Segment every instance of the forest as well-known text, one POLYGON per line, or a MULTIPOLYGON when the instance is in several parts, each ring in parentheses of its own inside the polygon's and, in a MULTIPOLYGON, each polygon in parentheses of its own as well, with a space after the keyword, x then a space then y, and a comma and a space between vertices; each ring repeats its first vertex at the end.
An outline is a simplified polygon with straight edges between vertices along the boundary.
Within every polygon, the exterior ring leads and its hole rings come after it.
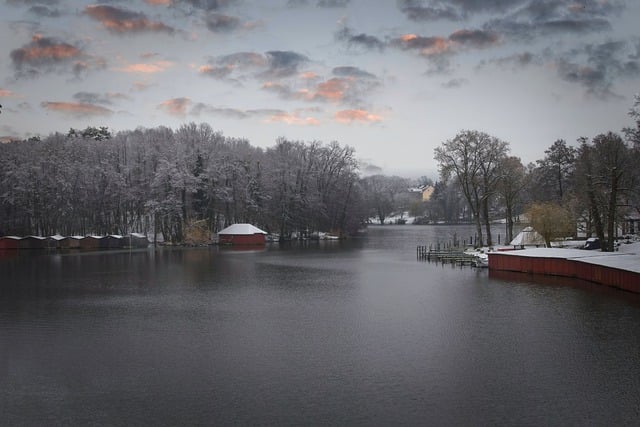
POLYGON ((166 242, 183 243, 195 227, 213 233, 232 223, 251 223, 284 239, 321 231, 346 236, 354 234, 373 218, 382 223, 394 212, 408 212, 422 223, 475 223, 480 246, 493 244, 489 223, 506 217, 508 240, 513 232, 513 224, 524 213, 548 238, 574 234, 578 230, 604 238, 615 235, 623 217, 640 206, 639 194, 640 126, 640 99, 637 95, 629 114, 633 125, 618 132, 605 132, 590 138, 581 138, 573 145, 561 139, 550 144, 543 158, 527 165, 510 153, 510 144, 483 132, 465 129, 436 148, 433 155, 440 169, 437 181, 425 177, 415 180, 379 174, 364 174, 353 148, 333 143, 291 141, 280 137, 270 148, 253 147, 248 140, 229 137, 205 124, 187 123, 175 130, 166 127, 142 128, 112 134, 107 127, 93 127, 0 144, 0 235, 70 235, 143 233, 166 242), (435 190, 427 202, 412 195, 408 188, 430 186, 435 190))

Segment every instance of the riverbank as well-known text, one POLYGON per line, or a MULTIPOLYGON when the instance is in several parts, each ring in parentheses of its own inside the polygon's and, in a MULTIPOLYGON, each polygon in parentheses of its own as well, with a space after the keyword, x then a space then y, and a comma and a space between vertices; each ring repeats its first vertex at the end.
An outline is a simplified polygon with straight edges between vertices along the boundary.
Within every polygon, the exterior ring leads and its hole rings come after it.
POLYGON ((625 245, 617 252, 588 251, 575 249, 549 248, 534 248, 514 251, 496 252, 489 253, 489 269, 495 271, 509 271, 576 278, 607 286, 613 287, 640 294, 640 243, 635 243, 630 245, 625 245))

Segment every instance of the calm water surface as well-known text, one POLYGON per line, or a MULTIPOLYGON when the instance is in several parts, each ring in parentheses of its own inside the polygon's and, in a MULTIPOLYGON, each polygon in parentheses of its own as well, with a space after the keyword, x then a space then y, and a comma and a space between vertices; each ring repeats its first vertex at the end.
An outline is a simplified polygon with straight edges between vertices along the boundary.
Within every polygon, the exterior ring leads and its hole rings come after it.
POLYGON ((465 227, 391 226, 370 228, 367 238, 342 242, 318 242, 300 246, 269 247, 261 252, 212 249, 171 249, 38 255, 0 254, 0 425, 327 425, 638 425, 640 421, 640 300, 636 296, 575 281, 539 279, 524 275, 490 277, 488 271, 415 261, 415 246, 472 234, 465 227))

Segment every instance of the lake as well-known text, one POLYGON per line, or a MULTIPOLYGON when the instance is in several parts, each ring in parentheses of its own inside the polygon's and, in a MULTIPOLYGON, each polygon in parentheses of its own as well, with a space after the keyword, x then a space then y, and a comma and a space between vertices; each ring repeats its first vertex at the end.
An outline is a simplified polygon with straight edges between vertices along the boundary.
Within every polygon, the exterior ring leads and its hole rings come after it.
POLYGON ((640 297, 574 280, 490 273, 486 270, 417 261, 416 246, 472 236, 472 227, 416 226, 370 226, 366 237, 344 241, 309 242, 268 246, 263 250, 238 251, 224 248, 177 248, 48 254, 0 253, 0 425, 346 425, 638 425, 640 421, 640 297))

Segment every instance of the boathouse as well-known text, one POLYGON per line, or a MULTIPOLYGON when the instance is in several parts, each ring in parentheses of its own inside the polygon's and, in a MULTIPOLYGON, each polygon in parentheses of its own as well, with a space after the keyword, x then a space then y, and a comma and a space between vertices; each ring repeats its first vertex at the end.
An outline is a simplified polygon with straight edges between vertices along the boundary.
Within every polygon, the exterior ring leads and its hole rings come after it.
POLYGON ((0 239, 0 249, 18 249, 19 247, 19 242, 21 239, 21 237, 15 236, 1 236, 0 239))
POLYGON ((126 239, 125 243, 130 247, 135 248, 145 248, 149 245, 149 241, 146 235, 139 233, 131 233, 124 239, 126 239))
POLYGON ((46 248, 47 244, 47 238, 40 236, 27 236, 19 239, 19 249, 42 249, 46 248))
POLYGON ((86 236, 81 239, 80 242, 80 248, 83 249, 98 249, 102 247, 102 245, 101 241, 105 237, 101 236, 89 235, 91 236, 86 236))
POLYGON ((124 247, 125 243, 123 236, 119 235, 111 234, 113 235, 108 235, 102 238, 100 242, 100 247, 103 248, 115 249, 124 247))
POLYGON ((59 247, 62 249, 76 249, 80 248, 80 244, 81 240, 85 237, 81 236, 67 236, 62 239, 59 243, 59 247))
POLYGON ((222 230, 218 234, 219 240, 219 244, 226 245, 264 245, 266 242, 266 238, 267 232, 264 231, 250 224, 234 224, 222 230))

